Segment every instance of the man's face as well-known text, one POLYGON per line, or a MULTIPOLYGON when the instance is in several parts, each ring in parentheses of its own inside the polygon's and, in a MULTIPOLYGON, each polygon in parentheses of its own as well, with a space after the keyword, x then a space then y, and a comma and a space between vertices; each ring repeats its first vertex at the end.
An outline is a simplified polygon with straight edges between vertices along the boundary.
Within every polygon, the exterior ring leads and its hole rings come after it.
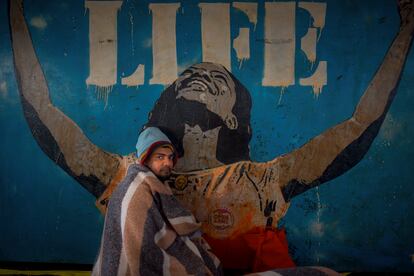
POLYGON ((220 116, 229 129, 238 129, 238 121, 232 110, 236 102, 236 91, 235 84, 232 78, 223 66, 209 63, 203 63, 201 64, 196 64, 185 70, 175 82, 175 90, 177 93, 176 99, 183 98, 190 101, 196 101, 205 105, 208 110, 220 116))
POLYGON ((146 166, 151 169, 151 170, 156 176, 162 180, 165 180, 169 178, 171 174, 171 172, 174 166, 174 153, 170 147, 165 147, 161 146, 157 148, 156 148, 148 159, 145 163, 146 166))

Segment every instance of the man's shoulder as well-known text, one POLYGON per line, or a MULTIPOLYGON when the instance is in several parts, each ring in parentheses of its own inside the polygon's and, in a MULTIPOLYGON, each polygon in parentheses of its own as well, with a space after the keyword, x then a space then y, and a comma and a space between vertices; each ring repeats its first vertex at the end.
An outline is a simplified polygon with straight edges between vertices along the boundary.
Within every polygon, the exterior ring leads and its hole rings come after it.
POLYGON ((133 164, 128 167, 127 172, 125 176, 122 180, 117 186, 111 196, 109 200, 107 212, 107 216, 117 220, 122 211, 125 202, 129 202, 132 197, 139 191, 140 197, 148 195, 148 193, 143 191, 147 189, 146 185, 140 185, 145 182, 146 177, 151 171, 144 166, 137 164, 133 164))
POLYGON ((144 176, 151 175, 152 175, 152 172, 146 167, 142 165, 138 164, 133 164, 128 167, 127 172, 125 176, 119 184, 118 186, 128 186, 132 183, 130 182, 136 181, 138 176, 142 176, 140 178, 142 179, 146 177, 144 176))
MULTIPOLYGON (((139 164, 133 164, 128 167, 127 172, 125 176, 115 189, 113 194, 112 197, 124 197, 121 195, 124 195, 130 186, 135 180, 136 182, 138 177, 141 173, 144 177, 147 173, 148 174, 152 172, 146 167, 139 164)), ((143 179, 143 177, 140 178, 143 179)))
POLYGON ((134 163, 136 164, 131 164, 128 168, 127 172, 127 176, 129 174, 136 174, 140 172, 146 172, 151 171, 146 166, 139 164, 134 163))

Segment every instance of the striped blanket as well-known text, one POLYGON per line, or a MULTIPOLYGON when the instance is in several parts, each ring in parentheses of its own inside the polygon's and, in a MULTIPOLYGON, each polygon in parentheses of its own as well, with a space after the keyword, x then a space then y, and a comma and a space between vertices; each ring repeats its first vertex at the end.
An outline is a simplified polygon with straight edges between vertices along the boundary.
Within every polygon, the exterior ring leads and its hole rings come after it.
POLYGON ((221 275, 220 261, 211 253, 208 245, 201 236, 199 229, 200 225, 191 213, 181 205, 173 195, 169 187, 157 179, 152 172, 145 167, 138 165, 133 165, 129 167, 127 175, 112 195, 107 210, 99 254, 91 275, 221 275))

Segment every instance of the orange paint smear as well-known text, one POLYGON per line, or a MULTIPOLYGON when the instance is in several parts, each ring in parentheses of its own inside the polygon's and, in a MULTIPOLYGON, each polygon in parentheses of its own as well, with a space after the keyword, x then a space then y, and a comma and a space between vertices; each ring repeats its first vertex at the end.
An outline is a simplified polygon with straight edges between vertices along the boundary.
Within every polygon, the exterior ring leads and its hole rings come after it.
POLYGON ((127 167, 125 160, 121 160, 120 165, 117 172, 113 178, 110 183, 102 194, 95 202, 96 207, 97 207, 102 214, 105 214, 107 209, 107 204, 110 197, 115 189, 125 176, 126 175, 127 167))

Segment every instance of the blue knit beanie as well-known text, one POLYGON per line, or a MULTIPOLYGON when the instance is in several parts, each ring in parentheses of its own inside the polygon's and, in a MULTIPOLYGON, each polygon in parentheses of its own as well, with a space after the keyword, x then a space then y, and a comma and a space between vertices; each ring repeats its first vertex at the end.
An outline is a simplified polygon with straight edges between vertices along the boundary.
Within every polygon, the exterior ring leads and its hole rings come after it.
POLYGON ((174 153, 176 152, 170 140, 159 128, 155 127, 148 127, 140 133, 136 146, 137 152, 137 156, 141 164, 144 164, 145 161, 151 154, 156 148, 162 145, 169 145, 171 149, 174 153))

